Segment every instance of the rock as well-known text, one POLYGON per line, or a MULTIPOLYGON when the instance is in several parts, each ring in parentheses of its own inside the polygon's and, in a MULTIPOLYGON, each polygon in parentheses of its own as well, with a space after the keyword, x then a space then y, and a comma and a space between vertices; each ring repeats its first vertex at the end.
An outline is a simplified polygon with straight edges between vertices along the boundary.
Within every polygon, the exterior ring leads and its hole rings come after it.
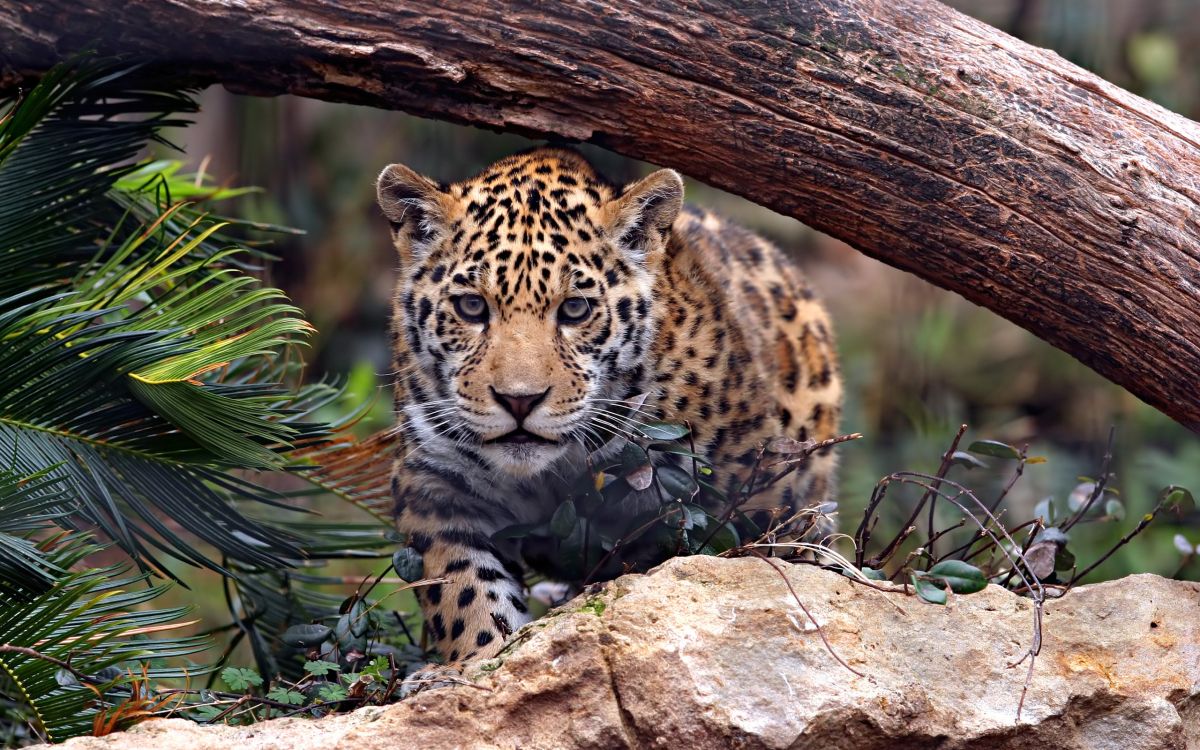
POLYGON ((752 558, 691 557, 671 560, 649 575, 621 577, 597 595, 577 599, 520 632, 499 659, 476 667, 476 685, 426 691, 396 705, 318 721, 291 719, 244 727, 201 727, 179 720, 150 721, 129 732, 101 739, 79 738, 65 744, 71 750, 191 750, 344 748, 390 750, 397 748, 820 748, 824 750, 1003 748, 1102 750, 1200 749, 1200 584, 1142 575, 1080 588, 1045 606, 1042 648, 1019 722, 1016 714, 1028 663, 1017 665, 1033 637, 1033 603, 994 586, 974 595, 953 597, 945 607, 858 585, 832 572, 752 558), (785 585, 781 570, 821 629, 817 629, 785 585))

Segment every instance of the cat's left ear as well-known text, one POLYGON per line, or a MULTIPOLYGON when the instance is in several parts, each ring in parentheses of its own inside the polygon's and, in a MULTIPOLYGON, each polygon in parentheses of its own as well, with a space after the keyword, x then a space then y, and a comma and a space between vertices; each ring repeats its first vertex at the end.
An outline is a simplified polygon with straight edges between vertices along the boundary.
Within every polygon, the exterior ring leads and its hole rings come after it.
POLYGON ((434 239, 442 235, 448 222, 452 199, 437 183, 401 164, 392 164, 384 169, 377 180, 377 201, 392 229, 394 243, 404 264, 421 260, 428 252, 434 239))
POLYGON ((672 169, 661 169, 626 187, 621 194, 610 202, 606 209, 609 236, 632 256, 634 260, 642 262, 664 250, 673 224, 682 207, 683 195, 683 183, 679 174, 672 169))

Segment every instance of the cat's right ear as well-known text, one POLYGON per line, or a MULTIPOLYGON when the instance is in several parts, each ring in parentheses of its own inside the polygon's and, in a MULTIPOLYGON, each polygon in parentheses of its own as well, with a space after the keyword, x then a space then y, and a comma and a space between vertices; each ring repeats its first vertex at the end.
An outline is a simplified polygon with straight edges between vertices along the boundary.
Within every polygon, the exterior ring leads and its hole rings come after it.
POLYGON ((378 203, 392 230, 393 241, 404 262, 420 258, 443 233, 447 223, 451 197, 433 181, 401 164, 391 164, 382 171, 377 181, 377 197, 378 203))

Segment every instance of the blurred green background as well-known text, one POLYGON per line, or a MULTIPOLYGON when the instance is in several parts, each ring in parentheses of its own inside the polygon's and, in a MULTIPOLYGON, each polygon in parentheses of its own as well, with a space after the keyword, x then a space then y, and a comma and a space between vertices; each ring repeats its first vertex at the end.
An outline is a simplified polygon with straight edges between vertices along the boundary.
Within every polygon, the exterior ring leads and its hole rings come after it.
MULTIPOLYGON (((877 479, 900 468, 932 472, 959 424, 970 424, 969 438, 995 438, 1029 448, 1049 461, 1029 468, 1011 496, 1017 515, 1027 518, 1036 502, 1051 495, 1062 503, 1079 478, 1097 474, 1110 426, 1116 425, 1115 484, 1131 511, 1125 523, 1080 526, 1071 546, 1085 565, 1135 523, 1163 485, 1174 483, 1200 490, 1200 440, 1134 397, 1028 333, 989 312, 873 260, 793 220, 688 179, 688 200, 717 210, 770 237, 793 254, 810 275, 834 314, 847 386, 844 431, 862 432, 866 438, 842 447, 841 494, 842 528, 852 531, 877 479)), ((520 137, 414 118, 403 114, 288 97, 269 99, 241 97, 216 88, 203 93, 203 110, 193 126, 171 136, 185 148, 188 162, 224 183, 262 186, 263 192, 241 198, 235 214, 299 228, 306 234, 279 240, 274 249, 281 259, 268 273, 302 307, 319 331, 308 354, 308 377, 337 372, 349 378, 353 397, 364 399, 386 386, 388 365, 386 326, 394 262, 383 222, 374 207, 373 179, 383 166, 396 160, 443 181, 464 178, 496 159, 534 143, 520 137)), ((949 4, 1039 46, 1048 47, 1113 82, 1196 120, 1200 115, 1200 3, 1181 0, 957 0, 949 4)), ((1144 571, 1174 574, 1182 561, 1171 540, 1176 532, 1200 543, 1200 528, 1164 523, 1111 558, 1089 581, 1144 571)), ((633 180, 651 167, 595 148, 582 148, 614 181, 633 180)), ((1012 466, 992 458, 988 468, 953 475, 991 497, 1012 466)), ((213 597, 176 593, 198 605, 206 622, 219 622, 225 606, 214 586, 213 597)), ((912 497, 894 496, 884 510, 880 534, 898 526, 912 497)), ((385 425, 390 419, 387 395, 381 397, 363 429, 385 425)), ((354 517, 355 511, 332 500, 317 504, 323 514, 354 517)), ((378 572, 381 563, 345 574, 378 572)))

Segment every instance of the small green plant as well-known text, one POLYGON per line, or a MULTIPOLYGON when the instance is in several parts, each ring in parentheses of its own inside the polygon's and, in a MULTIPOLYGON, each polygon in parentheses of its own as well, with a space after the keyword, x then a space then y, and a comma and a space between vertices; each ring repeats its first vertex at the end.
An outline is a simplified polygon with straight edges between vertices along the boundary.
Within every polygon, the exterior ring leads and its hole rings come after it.
POLYGON ((364 596, 355 596, 345 602, 344 611, 332 627, 315 623, 292 626, 282 635, 301 667, 291 678, 278 674, 268 681, 255 669, 230 666, 220 671, 220 679, 229 690, 165 690, 163 694, 183 694, 187 700, 174 707, 198 721, 236 724, 253 722, 273 717, 299 715, 316 717, 370 705, 381 705, 400 698, 403 678, 426 660, 424 651, 411 642, 399 648, 384 642, 389 633, 373 616, 373 607, 364 596))
POLYGON ((236 691, 246 690, 251 687, 260 687, 263 683, 262 677, 255 671, 251 669, 232 667, 227 667, 221 673, 221 677, 228 687, 236 691))

